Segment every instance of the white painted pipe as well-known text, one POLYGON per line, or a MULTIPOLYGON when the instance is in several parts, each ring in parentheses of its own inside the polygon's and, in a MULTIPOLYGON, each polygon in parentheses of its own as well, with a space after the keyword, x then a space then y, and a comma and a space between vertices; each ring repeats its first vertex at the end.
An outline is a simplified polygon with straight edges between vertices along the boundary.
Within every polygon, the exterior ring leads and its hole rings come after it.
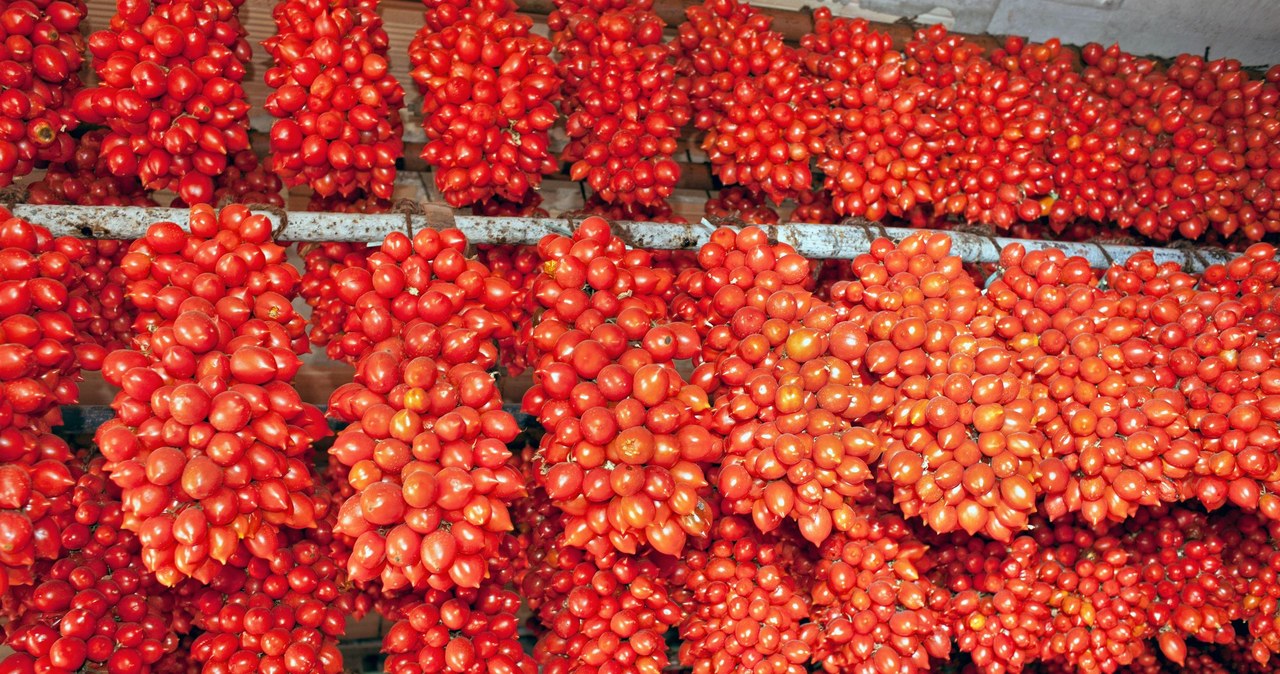
MULTIPOLYGON (((346 241, 379 242, 390 232, 454 225, 472 242, 484 244, 533 244, 549 233, 569 234, 580 219, 489 217, 454 214, 443 218, 435 211, 426 215, 388 214, 356 214, 300 211, 287 213, 285 223, 275 212, 257 211, 269 217, 276 229, 278 239, 290 241, 346 241)), ((1094 243, 1081 243, 990 237, 964 232, 946 231, 953 241, 952 252, 967 262, 987 263, 998 261, 1002 247, 1021 243, 1027 250, 1054 249, 1085 258, 1096 268, 1104 268, 1143 251, 1150 251, 1157 263, 1172 262, 1195 274, 1210 265, 1228 262, 1234 254, 1218 248, 1171 249, 1094 243)), ((60 235, 127 240, 141 238, 152 223, 166 221, 187 225, 188 209, 129 207, 18 205, 12 209, 14 214, 60 235)), ((874 224, 825 224, 793 223, 761 227, 772 239, 792 245, 799 253, 813 259, 850 259, 869 250, 871 242, 882 235, 897 242, 920 229, 887 228, 874 224)), ((716 226, 705 221, 689 224, 614 222, 614 232, 634 247, 653 249, 694 249, 706 242, 716 226)))

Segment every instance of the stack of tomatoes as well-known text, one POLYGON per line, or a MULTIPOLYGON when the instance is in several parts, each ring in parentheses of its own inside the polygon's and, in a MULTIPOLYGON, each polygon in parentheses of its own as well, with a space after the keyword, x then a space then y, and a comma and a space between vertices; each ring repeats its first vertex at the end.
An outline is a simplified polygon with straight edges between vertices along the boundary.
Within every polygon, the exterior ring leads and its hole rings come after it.
POLYGON ((284 249, 271 242, 271 221, 239 205, 216 211, 208 206, 191 209, 189 234, 173 223, 155 223, 122 260, 129 296, 136 310, 137 349, 112 351, 103 367, 107 382, 122 389, 113 403, 117 417, 100 428, 96 438, 113 482, 122 488, 126 528, 139 536, 147 568, 168 587, 189 576, 209 583, 243 543, 254 556, 269 560, 278 550, 284 530, 314 527, 326 503, 315 494, 310 444, 328 432, 318 408, 304 403, 290 382, 301 364, 297 354, 308 351, 304 320, 294 312, 290 299, 297 294, 298 271, 284 261, 284 249))
POLYGON ((112 175, 119 177, 137 176, 148 190, 168 189, 177 193, 186 204, 215 203, 215 179, 228 171, 238 152, 249 149, 247 101, 242 86, 251 51, 237 16, 240 0, 171 0, 154 5, 141 0, 130 0, 118 4, 109 29, 93 34, 88 43, 99 85, 78 93, 74 106, 75 117, 83 123, 106 125, 109 130, 100 150, 112 175))
POLYGON ((337 4, 315 0, 288 0, 277 5, 273 12, 278 32, 263 43, 276 65, 267 71, 267 84, 275 90, 267 99, 266 110, 279 119, 272 126, 270 168, 290 186, 306 184, 321 198, 339 195, 344 199, 375 198, 390 199, 394 185, 396 160, 403 154, 403 126, 400 117, 405 92, 388 70, 388 38, 374 0, 348 0, 337 4))
POLYGON ((3 46, 3 66, 0 70, 0 186, 7 186, 17 178, 31 173, 37 162, 63 162, 69 160, 74 151, 74 142, 70 134, 81 120, 73 113, 72 98, 81 85, 79 74, 83 60, 84 40, 80 32, 80 24, 86 14, 86 5, 80 0, 21 0, 7 3, 0 11, 0 42, 3 46))
POLYGON ((423 117, 428 140, 422 156, 434 169, 436 185, 450 205, 461 207, 497 196, 512 202, 521 202, 540 186, 542 176, 558 169, 550 148, 550 130, 556 119, 561 83, 550 55, 550 41, 532 31, 532 19, 517 13, 513 0, 483 0, 475 3, 458 0, 428 0, 425 21, 410 47, 413 78, 424 98, 423 117))

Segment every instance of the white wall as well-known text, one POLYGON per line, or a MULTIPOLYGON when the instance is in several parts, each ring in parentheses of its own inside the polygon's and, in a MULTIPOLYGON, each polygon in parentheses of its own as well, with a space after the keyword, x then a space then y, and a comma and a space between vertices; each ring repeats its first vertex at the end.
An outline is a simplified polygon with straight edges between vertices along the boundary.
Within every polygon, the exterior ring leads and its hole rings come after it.
MULTIPOLYGON (((885 16, 918 16, 927 24, 942 16, 954 17, 953 29, 964 32, 1025 35, 1038 42, 1055 36, 1067 43, 1078 45, 1093 41, 1108 45, 1117 42, 1128 52, 1145 55, 1172 56, 1181 53, 1203 54, 1206 47, 1210 47, 1210 58, 1229 57, 1238 59, 1248 66, 1280 63, 1280 0, 817 0, 817 4, 830 6, 840 13, 881 19, 885 16)), ((815 4, 802 0, 759 0, 758 4, 794 8, 815 4)))

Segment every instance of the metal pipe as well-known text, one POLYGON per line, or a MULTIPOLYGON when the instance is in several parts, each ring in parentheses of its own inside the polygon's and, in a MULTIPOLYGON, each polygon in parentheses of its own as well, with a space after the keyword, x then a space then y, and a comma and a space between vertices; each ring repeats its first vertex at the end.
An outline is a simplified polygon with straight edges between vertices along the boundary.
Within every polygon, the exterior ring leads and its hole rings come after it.
MULTIPOLYGON (((998 261, 1002 247, 1021 243, 1027 250, 1054 249, 1087 259, 1095 268, 1104 268, 1143 251, 1150 251, 1157 263, 1174 262, 1189 272, 1199 272, 1211 265, 1229 262, 1234 255, 1218 248, 1175 249, 1106 244, 1026 240, 947 231, 953 242, 953 253, 968 262, 987 263, 998 261)), ((185 226, 189 217, 187 209, 124 207, 18 205, 13 208, 14 215, 47 227, 54 235, 127 240, 141 238, 153 222, 169 221, 185 226)), ((274 212, 258 211, 270 219, 280 241, 348 241, 379 242, 391 231, 409 232, 442 225, 439 215, 379 214, 354 214, 319 212, 288 212, 284 221, 274 212)), ((868 250, 873 241, 882 235, 896 242, 921 230, 883 227, 873 223, 854 221, 838 225, 795 223, 761 227, 774 240, 792 245, 798 253, 813 259, 849 259, 868 250)), ((458 227, 474 243, 497 244, 533 244, 549 233, 570 234, 576 219, 471 216, 454 213, 449 224, 458 227)), ((705 221, 689 224, 614 222, 614 233, 634 247, 654 249, 694 249, 706 242, 716 226, 705 221)))

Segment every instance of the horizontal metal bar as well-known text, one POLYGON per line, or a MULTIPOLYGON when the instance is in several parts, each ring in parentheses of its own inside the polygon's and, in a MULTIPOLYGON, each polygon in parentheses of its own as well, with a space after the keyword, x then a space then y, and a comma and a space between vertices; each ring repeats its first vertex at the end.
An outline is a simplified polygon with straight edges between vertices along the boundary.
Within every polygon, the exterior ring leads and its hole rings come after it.
MULTIPOLYGON (((1061 242, 985 236, 949 230, 954 254, 971 263, 998 262, 1002 247, 1021 243, 1027 250, 1058 249, 1071 256, 1081 256, 1100 269, 1143 251, 1150 251, 1157 263, 1173 262, 1192 273, 1232 260, 1231 252, 1214 248, 1152 248, 1112 244, 1061 242)), ((166 221, 187 225, 187 209, 121 207, 20 205, 13 208, 13 214, 50 229, 54 234, 125 240, 141 238, 152 223, 166 221)), ((276 213, 260 211, 271 220, 281 241, 350 241, 379 242, 392 231, 414 231, 439 224, 439 218, 428 215, 289 212, 284 224, 276 213)), ((871 242, 882 235, 896 242, 922 230, 882 227, 876 224, 855 221, 837 225, 797 223, 761 227, 775 240, 792 245, 801 254, 814 259, 850 259, 869 250, 871 242)), ((489 217, 454 214, 453 223, 475 244, 533 244, 549 233, 570 234, 577 219, 489 217)), ((614 231, 632 246, 653 249, 694 249, 706 242, 716 226, 705 221, 690 224, 615 222, 614 231)))

